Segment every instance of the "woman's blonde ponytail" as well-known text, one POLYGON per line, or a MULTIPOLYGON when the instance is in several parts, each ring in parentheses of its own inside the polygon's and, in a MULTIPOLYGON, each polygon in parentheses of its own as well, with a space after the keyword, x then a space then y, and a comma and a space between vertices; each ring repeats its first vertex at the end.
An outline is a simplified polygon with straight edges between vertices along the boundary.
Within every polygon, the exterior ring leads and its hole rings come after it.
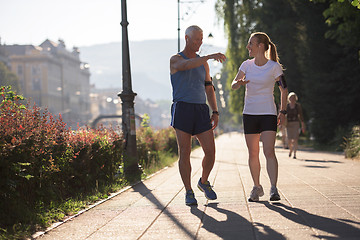
POLYGON ((270 50, 270 59, 276 62, 279 62, 279 58, 278 57, 276 45, 270 41, 269 40, 270 50))
POLYGON ((256 37, 258 41, 258 43, 260 43, 264 44, 265 50, 264 48, 266 56, 270 58, 271 60, 279 63, 279 58, 277 53, 277 49, 274 43, 272 43, 269 37, 266 33, 262 32, 256 32, 252 34, 251 33, 251 37, 256 37), (270 50, 269 48, 270 45, 270 50))

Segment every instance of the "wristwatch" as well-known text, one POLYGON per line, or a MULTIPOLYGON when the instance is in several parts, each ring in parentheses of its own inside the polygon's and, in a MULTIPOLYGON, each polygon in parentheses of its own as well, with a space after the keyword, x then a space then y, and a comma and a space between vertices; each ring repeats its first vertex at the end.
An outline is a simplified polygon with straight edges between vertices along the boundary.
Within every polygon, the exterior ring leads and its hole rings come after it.
POLYGON ((219 112, 217 111, 213 111, 212 114, 216 114, 219 115, 219 112))
POLYGON ((280 110, 279 112, 285 115, 287 114, 287 110, 280 110))

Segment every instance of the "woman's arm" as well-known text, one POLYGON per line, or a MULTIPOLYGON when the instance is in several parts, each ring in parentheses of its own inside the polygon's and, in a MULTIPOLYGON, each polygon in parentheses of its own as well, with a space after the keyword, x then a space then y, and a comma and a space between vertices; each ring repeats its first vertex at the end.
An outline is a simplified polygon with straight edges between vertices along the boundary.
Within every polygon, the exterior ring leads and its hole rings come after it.
POLYGON ((297 102, 298 115, 301 125, 302 132, 305 133, 306 129, 304 121, 303 113, 301 105, 298 103, 297 102))
POLYGON ((239 86, 245 85, 250 81, 248 80, 244 81, 245 75, 245 73, 240 70, 239 70, 231 85, 232 89, 236 90, 237 89, 241 87, 239 86))
POLYGON ((280 98, 280 111, 278 117, 278 125, 282 125, 285 123, 285 119, 287 104, 287 100, 288 90, 286 84, 280 82, 283 80, 280 78, 283 76, 278 76, 280 77, 276 78, 276 82, 279 82, 279 87, 281 95, 280 98))

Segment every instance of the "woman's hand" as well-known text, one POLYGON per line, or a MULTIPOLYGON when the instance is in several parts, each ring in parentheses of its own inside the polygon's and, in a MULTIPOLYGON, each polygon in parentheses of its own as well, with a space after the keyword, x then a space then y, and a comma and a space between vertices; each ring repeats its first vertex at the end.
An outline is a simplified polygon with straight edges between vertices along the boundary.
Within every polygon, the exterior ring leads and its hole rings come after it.
POLYGON ((250 80, 240 79, 235 81, 241 86, 245 85, 250 82, 250 80))
POLYGON ((306 129, 305 124, 303 122, 302 125, 301 129, 303 134, 305 133, 306 129))
POLYGON ((243 86, 250 82, 249 80, 239 79, 234 79, 232 83, 232 89, 237 89, 241 86, 243 86))
POLYGON ((234 90, 239 88, 241 86, 245 85, 249 82, 250 82, 249 80, 245 80, 245 73, 239 70, 236 76, 233 81, 231 86, 234 90))
POLYGON ((277 125, 280 126, 278 125, 283 125, 285 122, 285 115, 281 113, 279 113, 278 116, 278 121, 277 125))

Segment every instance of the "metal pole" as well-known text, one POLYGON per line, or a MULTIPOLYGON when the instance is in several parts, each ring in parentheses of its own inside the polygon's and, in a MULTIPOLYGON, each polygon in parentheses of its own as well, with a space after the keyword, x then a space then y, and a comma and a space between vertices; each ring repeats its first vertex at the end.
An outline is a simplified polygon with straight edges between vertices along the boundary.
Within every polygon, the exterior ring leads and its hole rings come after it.
POLYGON ((177 28, 178 32, 178 52, 180 52, 180 0, 178 0, 178 30, 177 28))
POLYGON ((123 87, 122 92, 118 94, 122 101, 122 128, 124 136, 124 152, 123 156, 124 164, 124 169, 125 177, 130 180, 134 180, 139 178, 141 172, 138 166, 136 139, 135 114, 134 107, 134 99, 136 95, 132 90, 131 77, 129 48, 127 27, 128 25, 127 19, 127 15, 126 0, 121 0, 122 19, 121 23, 122 29, 122 77, 123 87))
POLYGON ((182 1, 181 3, 181 0, 177 0, 178 4, 178 30, 177 28, 178 32, 178 52, 180 52, 180 29, 181 31, 180 26, 180 19, 181 21, 180 14, 180 4, 183 3, 192 3, 199 2, 203 3, 204 1, 205 0, 195 1, 197 0, 191 1, 182 1))

